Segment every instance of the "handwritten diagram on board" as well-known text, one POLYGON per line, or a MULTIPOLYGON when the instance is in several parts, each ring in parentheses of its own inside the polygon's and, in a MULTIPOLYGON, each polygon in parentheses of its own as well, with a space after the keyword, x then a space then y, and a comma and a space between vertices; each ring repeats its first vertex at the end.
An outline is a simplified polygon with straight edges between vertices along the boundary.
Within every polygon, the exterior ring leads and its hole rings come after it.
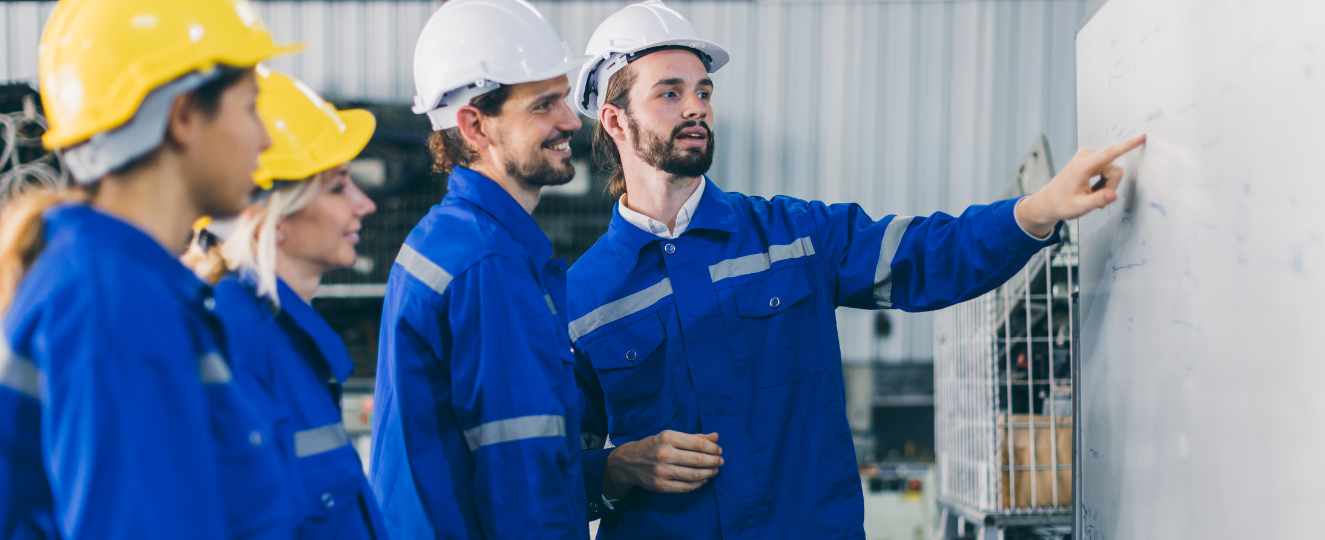
POLYGON ((1120 161, 1127 171, 1117 204, 1081 219, 1081 498, 1077 502, 1078 539, 1201 538, 1325 538, 1325 411, 1325 126, 1325 2, 1306 0, 1109 0, 1077 36, 1079 143, 1097 148, 1146 132, 1148 144, 1120 161))

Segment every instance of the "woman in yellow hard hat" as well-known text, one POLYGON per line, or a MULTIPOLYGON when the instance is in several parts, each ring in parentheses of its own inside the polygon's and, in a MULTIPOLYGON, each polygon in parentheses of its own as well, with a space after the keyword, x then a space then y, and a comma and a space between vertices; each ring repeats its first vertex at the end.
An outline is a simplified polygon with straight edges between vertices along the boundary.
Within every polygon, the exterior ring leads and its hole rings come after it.
POLYGON ((341 385, 353 372, 353 363, 342 340, 311 306, 323 273, 353 264, 362 219, 376 210, 374 203, 350 180, 348 163, 367 145, 376 125, 372 114, 363 110, 338 111, 298 81, 260 67, 258 109, 275 143, 261 156, 256 181, 263 190, 257 201, 226 226, 226 239, 204 258, 192 257, 198 274, 211 281, 221 280, 216 286, 217 313, 224 325, 231 353, 236 359, 236 380, 266 389, 277 428, 275 442, 294 465, 296 539, 382 539, 387 537, 378 506, 343 424, 339 404, 341 385))
POLYGON ((14 413, 0 424, 0 484, 5 510, 0 513, 0 532, 8 537, 177 539, 290 538, 293 528, 288 466, 277 446, 262 396, 234 376, 212 290, 177 260, 194 221, 202 215, 231 216, 247 206, 258 155, 272 143, 256 112, 258 89, 253 66, 288 49, 276 45, 246 0, 68 0, 58 3, 42 36, 39 63, 40 90, 51 128, 42 138, 48 147, 62 150, 78 188, 67 194, 38 193, 9 203, 0 216, 0 309, 5 310, 0 348, 0 409, 14 413))

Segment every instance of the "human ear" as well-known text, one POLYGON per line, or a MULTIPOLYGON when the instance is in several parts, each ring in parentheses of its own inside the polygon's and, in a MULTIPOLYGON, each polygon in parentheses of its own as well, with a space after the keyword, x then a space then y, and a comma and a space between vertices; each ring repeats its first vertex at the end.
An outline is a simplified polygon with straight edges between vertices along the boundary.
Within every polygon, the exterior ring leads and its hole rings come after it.
POLYGON ((487 149, 492 143, 491 138, 487 132, 486 118, 474 106, 463 106, 457 112, 458 128, 465 140, 475 148, 481 151, 487 149))

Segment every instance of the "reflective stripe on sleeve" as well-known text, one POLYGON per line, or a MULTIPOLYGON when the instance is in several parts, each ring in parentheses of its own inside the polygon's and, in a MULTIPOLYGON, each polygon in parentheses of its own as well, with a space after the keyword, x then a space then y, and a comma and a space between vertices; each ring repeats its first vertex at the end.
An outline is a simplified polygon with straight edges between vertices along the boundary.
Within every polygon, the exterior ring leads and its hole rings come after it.
POLYGON ((664 278, 659 282, 643 290, 603 305, 569 324, 569 331, 570 337, 573 342, 602 326, 640 311, 654 304, 660 300, 672 294, 672 288, 669 278, 664 278))
POLYGON ((544 298, 553 315, 557 315, 557 311, 550 295, 544 295, 544 298))
POLYGON ((0 387, 8 388, 35 399, 39 399, 39 377, 37 369, 33 362, 13 352, 6 339, 0 336, 0 387))
POLYGON ((403 244, 395 262, 400 265, 411 275, 438 293, 443 294, 454 277, 431 260, 423 256, 407 244, 403 244))
POLYGON ((312 429, 296 432, 294 436, 296 458, 302 458, 319 454, 340 448, 349 444, 349 437, 342 423, 335 423, 312 429))
POLYGON ((885 230, 882 241, 880 254, 876 269, 874 295, 878 308, 892 308, 892 286, 891 263, 895 256, 905 233, 914 216, 896 216, 888 225, 885 230))
POLYGON ((218 353, 214 352, 210 352, 199 358, 199 365, 200 379, 203 384, 224 384, 229 383, 232 379, 232 374, 230 369, 224 358, 218 353))
POLYGON ((765 253, 760 253, 724 260, 710 266, 709 269, 712 282, 716 283, 724 279, 761 272, 770 269, 772 264, 784 260, 810 256, 815 253, 810 237, 802 237, 789 244, 769 246, 769 251, 765 253))
POLYGON ((563 416, 557 415, 533 415, 485 423, 465 431, 464 435, 471 451, 488 445, 533 438, 565 436, 565 420, 563 416))

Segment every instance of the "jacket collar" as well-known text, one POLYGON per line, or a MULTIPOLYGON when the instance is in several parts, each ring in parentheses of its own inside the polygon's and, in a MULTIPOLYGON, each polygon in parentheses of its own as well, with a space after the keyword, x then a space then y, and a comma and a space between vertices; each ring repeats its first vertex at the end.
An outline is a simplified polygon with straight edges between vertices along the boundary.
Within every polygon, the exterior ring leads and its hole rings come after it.
POLYGON ((537 262, 542 263, 551 258, 553 251, 551 242, 532 217, 499 184, 480 173, 464 167, 456 166, 448 179, 448 194, 468 201, 480 207, 510 232, 515 239, 529 250, 537 262))
POLYGON ((304 331, 315 344, 337 381, 343 384, 352 373, 354 368, 353 362, 345 345, 339 336, 321 316, 283 281, 278 276, 277 281, 278 296, 280 300, 281 312, 288 316, 300 329, 304 331))
MULTIPOLYGON (((716 230, 734 234, 737 230, 737 220, 735 211, 727 197, 706 175, 705 178, 706 185, 697 209, 688 227, 681 235, 685 236, 701 229, 716 230)), ((625 272, 632 272, 636 267, 640 250, 660 238, 627 221, 621 214, 618 201, 613 208, 613 215, 605 237, 615 253, 625 272)))
POLYGON ((43 214, 46 231, 46 239, 48 246, 59 236, 71 234, 78 239, 84 239, 97 249, 107 249, 123 256, 114 260, 130 261, 156 274, 161 283, 191 305, 197 305, 210 294, 211 288, 148 233, 120 217, 86 204, 72 203, 52 207, 43 214))

